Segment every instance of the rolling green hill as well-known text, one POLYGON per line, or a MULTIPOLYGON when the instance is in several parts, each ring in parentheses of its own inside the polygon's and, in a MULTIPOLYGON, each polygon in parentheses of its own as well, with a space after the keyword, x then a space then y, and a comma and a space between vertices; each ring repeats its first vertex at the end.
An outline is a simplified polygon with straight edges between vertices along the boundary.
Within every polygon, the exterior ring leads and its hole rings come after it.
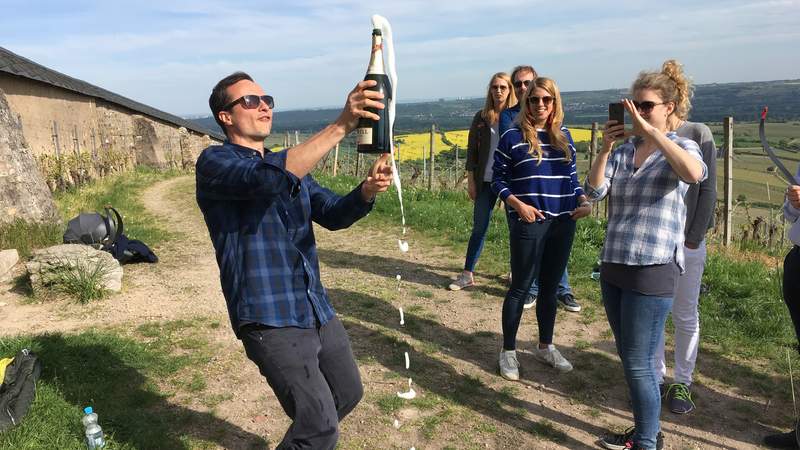
MULTIPOLYGON (((800 107, 796 99, 800 97, 800 80, 790 80, 698 85, 695 91, 691 119, 695 121, 714 123, 722 121, 723 117, 733 116, 737 122, 757 122, 762 106, 768 105, 770 109, 770 121, 800 120, 800 107)), ((474 114, 483 104, 483 98, 472 99, 444 100, 416 103, 400 103, 397 107, 396 134, 419 132, 430 129, 432 122, 446 130, 467 129, 474 114)), ((607 115, 607 103, 617 101, 626 94, 628 89, 609 89, 611 90, 563 92, 563 98, 567 124, 588 124, 592 122, 605 122, 607 115)), ((339 109, 314 109, 310 110, 280 111, 275 114, 273 132, 277 134, 290 130, 298 130, 303 133, 315 132, 334 120, 339 113, 339 109)), ((217 125, 211 117, 194 120, 207 127, 217 130, 217 125)))

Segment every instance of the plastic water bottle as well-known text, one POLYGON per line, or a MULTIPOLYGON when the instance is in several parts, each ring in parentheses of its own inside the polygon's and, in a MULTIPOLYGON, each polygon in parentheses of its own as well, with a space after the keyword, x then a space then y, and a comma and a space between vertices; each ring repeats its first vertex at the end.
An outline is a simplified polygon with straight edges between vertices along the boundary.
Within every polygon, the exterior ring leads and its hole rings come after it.
POLYGON ((87 447, 90 450, 101 448, 105 446, 105 439, 101 428, 98 424, 98 418, 97 414, 93 412, 93 408, 89 406, 83 409, 85 414, 82 420, 82 422, 85 428, 85 432, 87 447))
POLYGON ((598 281, 600 278, 600 267, 601 263, 599 260, 597 263, 593 268, 590 276, 592 280, 598 281))

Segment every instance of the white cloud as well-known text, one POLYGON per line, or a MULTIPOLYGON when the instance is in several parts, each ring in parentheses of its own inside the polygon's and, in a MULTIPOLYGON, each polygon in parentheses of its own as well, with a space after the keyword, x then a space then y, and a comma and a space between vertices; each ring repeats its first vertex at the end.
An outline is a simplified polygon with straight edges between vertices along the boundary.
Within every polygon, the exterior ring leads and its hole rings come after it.
POLYGON ((363 76, 369 53, 369 17, 377 11, 391 20, 395 33, 402 98, 480 96, 490 74, 526 62, 557 79, 565 90, 626 86, 639 69, 656 68, 668 57, 680 58, 699 82, 800 77, 800 60, 791 57, 800 45, 800 4, 797 0, 704 2, 676 1, 659 3, 619 0, 612 5, 585 0, 575 2, 455 0, 438 1, 422 0, 368 3, 352 0, 302 0, 287 2, 182 0, 170 2, 140 1, 122 11, 117 4, 77 0, 68 7, 59 3, 38 5, 39 11, 19 9, 0 18, 0 29, 9 31, 2 45, 37 62, 171 112, 193 113, 205 111, 208 92, 216 80, 237 69, 250 72, 281 100, 278 104, 285 108, 339 104, 350 87, 363 76))

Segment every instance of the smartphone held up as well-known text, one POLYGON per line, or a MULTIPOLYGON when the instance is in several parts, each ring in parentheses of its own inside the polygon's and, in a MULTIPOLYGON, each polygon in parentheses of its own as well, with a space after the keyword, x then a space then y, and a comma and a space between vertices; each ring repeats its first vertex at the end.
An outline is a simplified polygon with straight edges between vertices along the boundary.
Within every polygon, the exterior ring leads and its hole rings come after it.
POLYGON ((624 110, 625 112, 624 105, 620 102, 616 103, 609 103, 609 110, 608 117, 609 121, 616 121, 616 125, 624 125, 624 110))

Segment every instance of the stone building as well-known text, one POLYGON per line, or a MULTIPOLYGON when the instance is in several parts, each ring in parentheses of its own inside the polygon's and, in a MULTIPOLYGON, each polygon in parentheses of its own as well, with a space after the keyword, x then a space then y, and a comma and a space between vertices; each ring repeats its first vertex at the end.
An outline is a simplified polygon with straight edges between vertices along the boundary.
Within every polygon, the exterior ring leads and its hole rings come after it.
POLYGON ((37 221, 52 219, 52 201, 41 197, 51 191, 141 164, 159 168, 191 168, 201 150, 214 142, 220 142, 225 138, 222 134, 191 122, 50 69, 0 47, 0 224, 19 218, 37 221))

